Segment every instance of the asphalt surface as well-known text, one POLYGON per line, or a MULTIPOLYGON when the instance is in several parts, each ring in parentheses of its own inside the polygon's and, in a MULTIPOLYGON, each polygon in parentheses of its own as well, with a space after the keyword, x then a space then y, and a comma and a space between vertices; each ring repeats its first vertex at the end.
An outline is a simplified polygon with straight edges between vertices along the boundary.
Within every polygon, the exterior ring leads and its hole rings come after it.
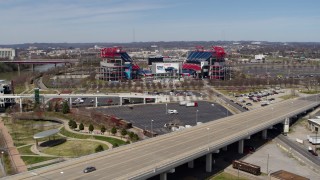
POLYGON ((151 123, 152 125, 152 130, 158 134, 164 134, 172 131, 168 128, 163 127, 166 123, 175 122, 181 126, 189 125, 194 126, 196 125, 196 121, 204 123, 212 121, 228 116, 233 114, 222 106, 218 104, 202 101, 198 101, 198 107, 188 107, 179 105, 179 103, 167 103, 167 110, 177 110, 179 114, 172 114, 166 113, 166 104, 156 104, 142 105, 126 106, 103 108, 95 109, 106 114, 114 115, 132 123, 135 126, 146 130, 151 131, 151 123), (153 120, 153 122, 150 121, 153 120))
POLYGON ((252 133, 257 132, 283 120, 286 117, 302 112, 315 106, 319 105, 319 102, 315 102, 315 96, 312 97, 289 100, 265 107, 224 118, 191 128, 176 132, 164 135, 106 151, 57 164, 40 169, 34 170, 33 173, 29 172, 23 173, 16 176, 10 177, 10 179, 43 179, 43 177, 50 179, 127 179, 130 177, 136 177, 140 174, 148 174, 152 176, 160 173, 162 168, 166 167, 170 168, 172 167, 167 165, 177 166, 179 162, 187 162, 191 160, 195 154, 199 157, 204 155, 216 149, 235 142, 246 137, 252 133), (88 165, 96 166, 97 171, 87 174, 81 172, 88 165))
POLYGON ((307 77, 314 76, 320 76, 320 74, 319 67, 315 66, 310 66, 298 65, 297 64, 295 68, 292 66, 288 67, 281 64, 269 65, 271 64, 251 64, 249 63, 247 64, 239 67, 244 73, 254 75, 264 75, 268 73, 271 77, 276 77, 277 75, 281 75, 284 77, 294 77, 303 76, 307 77))

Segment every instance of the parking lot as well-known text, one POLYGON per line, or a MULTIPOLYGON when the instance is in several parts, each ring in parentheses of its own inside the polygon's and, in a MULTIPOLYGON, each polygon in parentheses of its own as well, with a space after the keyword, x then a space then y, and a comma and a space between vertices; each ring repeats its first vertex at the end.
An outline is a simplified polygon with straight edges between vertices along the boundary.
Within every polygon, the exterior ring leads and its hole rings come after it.
POLYGON ((175 123, 181 126, 189 125, 193 126, 197 123, 195 121, 204 123, 224 117, 232 114, 226 109, 218 104, 202 101, 198 101, 198 107, 192 107, 180 106, 179 103, 168 103, 166 108, 166 104, 156 104, 142 105, 124 106, 101 108, 96 109, 106 114, 111 114, 128 121, 132 123, 136 127, 150 131, 151 129, 158 134, 164 134, 172 131, 168 128, 163 126, 167 123, 175 123), (166 113, 166 110, 170 110, 177 110, 178 114, 172 114, 166 113))

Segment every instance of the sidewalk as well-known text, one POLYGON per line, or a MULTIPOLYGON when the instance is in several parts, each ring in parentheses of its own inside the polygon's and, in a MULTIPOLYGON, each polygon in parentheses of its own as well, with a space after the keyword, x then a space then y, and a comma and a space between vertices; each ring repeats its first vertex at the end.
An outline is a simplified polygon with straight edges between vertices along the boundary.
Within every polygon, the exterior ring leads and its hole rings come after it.
POLYGON ((0 119, 0 129, 8 150, 7 152, 8 154, 11 158, 12 164, 18 173, 27 171, 27 168, 24 162, 21 158, 19 152, 15 146, 14 145, 12 138, 9 133, 3 122, 1 116, 0 119))

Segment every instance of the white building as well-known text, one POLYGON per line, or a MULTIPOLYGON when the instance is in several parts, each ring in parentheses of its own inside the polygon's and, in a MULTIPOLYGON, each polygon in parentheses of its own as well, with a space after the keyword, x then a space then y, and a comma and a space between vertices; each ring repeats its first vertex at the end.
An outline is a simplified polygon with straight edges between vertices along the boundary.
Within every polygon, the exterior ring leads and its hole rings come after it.
POLYGON ((10 58, 8 59, 13 60, 15 57, 16 56, 15 49, 11 48, 0 48, 0 58, 10 58))
POLYGON ((264 60, 266 56, 262 54, 257 54, 259 55, 255 55, 255 60, 264 60))

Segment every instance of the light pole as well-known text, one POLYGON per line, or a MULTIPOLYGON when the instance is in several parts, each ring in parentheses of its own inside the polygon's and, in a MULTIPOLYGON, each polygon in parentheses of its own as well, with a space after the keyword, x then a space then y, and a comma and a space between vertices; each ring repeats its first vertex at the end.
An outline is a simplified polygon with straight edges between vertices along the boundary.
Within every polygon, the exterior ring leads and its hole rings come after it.
POLYGON ((151 136, 153 139, 153 121, 155 120, 151 120, 151 136))
POLYGON ((239 178, 239 170, 241 166, 239 163, 238 168, 238 180, 239 178))
POLYGON ((208 150, 209 152, 209 132, 210 128, 207 128, 207 133, 208 131, 207 136, 207 140, 208 150))
POLYGON ((265 172, 269 172, 268 166, 269 164, 269 155, 268 153, 267 160, 267 171, 265 172))
POLYGON ((4 161, 3 159, 4 151, 1 151, 1 162, 3 166, 3 170, 5 170, 3 172, 6 177, 6 173, 4 161))
POLYGON ((166 105, 166 115, 168 111, 167 110, 167 102, 166 105))
POLYGON ((199 110, 197 108, 196 113, 196 126, 197 124, 198 118, 198 114, 199 110))

